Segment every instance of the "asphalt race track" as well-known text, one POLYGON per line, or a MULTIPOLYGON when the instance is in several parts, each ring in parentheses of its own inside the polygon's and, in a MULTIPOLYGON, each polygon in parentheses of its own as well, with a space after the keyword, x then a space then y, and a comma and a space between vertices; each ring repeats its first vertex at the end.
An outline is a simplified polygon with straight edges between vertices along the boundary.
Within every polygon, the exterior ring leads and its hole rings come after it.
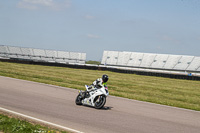
POLYGON ((154 104, 110 96, 107 98, 107 102, 104 109, 99 110, 89 107, 83 106, 79 106, 75 105, 75 99, 79 91, 72 89, 66 88, 47 85, 33 82, 9 78, 3 77, 0 76, 0 107, 4 108, 47 121, 74 129, 82 132, 89 133, 200 133, 200 112, 154 104))

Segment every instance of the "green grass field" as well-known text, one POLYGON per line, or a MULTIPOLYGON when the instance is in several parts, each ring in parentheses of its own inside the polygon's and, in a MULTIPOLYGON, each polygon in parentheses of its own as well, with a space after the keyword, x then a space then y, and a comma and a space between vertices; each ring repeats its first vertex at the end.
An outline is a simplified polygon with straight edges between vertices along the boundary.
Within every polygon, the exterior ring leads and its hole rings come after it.
POLYGON ((108 84, 110 95, 113 95, 126 98, 155 103, 172 106, 200 111, 200 81, 196 81, 176 79, 164 78, 162 77, 144 76, 132 74, 126 74, 107 71, 90 70, 80 69, 75 69, 63 67, 59 67, 45 66, 24 64, 10 63, 4 62, 0 62, 0 75, 10 77, 27 80, 49 84, 83 90, 85 84, 91 84, 95 80, 100 77, 104 74, 109 74, 109 79, 108 84))
POLYGON ((35 125, 25 121, 14 118, 12 118, 2 114, 0 114, 0 132, 3 131, 5 133, 68 133, 64 131, 53 130, 46 127, 41 126, 39 125, 35 125))

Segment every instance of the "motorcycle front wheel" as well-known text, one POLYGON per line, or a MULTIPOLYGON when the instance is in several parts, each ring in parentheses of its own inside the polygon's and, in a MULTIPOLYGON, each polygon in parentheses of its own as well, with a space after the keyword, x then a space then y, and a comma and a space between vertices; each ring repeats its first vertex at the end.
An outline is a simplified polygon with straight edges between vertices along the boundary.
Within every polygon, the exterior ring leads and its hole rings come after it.
POLYGON ((82 101, 81 103, 82 98, 80 94, 76 97, 75 103, 77 104, 75 105, 82 105, 82 101))
POLYGON ((100 109, 105 105, 106 101, 106 96, 100 95, 102 96, 99 96, 94 99, 95 103, 95 107, 96 109, 100 109))

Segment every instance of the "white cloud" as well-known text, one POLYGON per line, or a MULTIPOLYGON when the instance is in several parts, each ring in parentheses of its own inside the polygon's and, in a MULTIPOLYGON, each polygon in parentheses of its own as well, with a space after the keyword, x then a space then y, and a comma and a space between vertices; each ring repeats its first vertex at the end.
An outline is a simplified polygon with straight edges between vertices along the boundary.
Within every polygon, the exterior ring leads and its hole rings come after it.
POLYGON ((161 40, 174 42, 175 43, 180 44, 182 42, 174 38, 167 35, 163 35, 162 37, 161 35, 161 40))
POLYGON ((85 18, 88 19, 94 19, 95 17, 90 15, 86 15, 85 18))
POLYGON ((45 7, 48 8, 55 10, 59 10, 61 9, 70 7, 70 0, 66 0, 63 2, 57 3, 59 2, 53 2, 56 0, 22 0, 18 3, 17 7, 19 8, 23 8, 33 10, 43 8, 45 7))
POLYGON ((23 2, 19 2, 17 6, 19 8, 23 8, 27 9, 32 10, 38 9, 38 7, 34 5, 28 4, 23 2))
POLYGON ((22 1, 28 3, 32 4, 36 4, 45 6, 49 6, 49 7, 53 6, 53 0, 24 0, 22 1))
POLYGON ((89 38, 93 38, 97 39, 101 37, 100 36, 92 34, 88 34, 87 37, 89 38))

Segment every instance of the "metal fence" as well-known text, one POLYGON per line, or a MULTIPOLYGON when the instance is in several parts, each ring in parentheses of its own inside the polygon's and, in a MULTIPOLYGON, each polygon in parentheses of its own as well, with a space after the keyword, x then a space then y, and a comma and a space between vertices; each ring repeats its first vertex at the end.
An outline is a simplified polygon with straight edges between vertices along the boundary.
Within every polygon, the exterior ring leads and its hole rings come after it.
POLYGON ((71 52, 61 51, 49 50, 39 49, 29 48, 10 46, 0 45, 0 57, 5 58, 16 59, 25 60, 29 60, 37 62, 48 62, 65 63, 72 63, 85 64, 86 58, 86 53, 71 52))

